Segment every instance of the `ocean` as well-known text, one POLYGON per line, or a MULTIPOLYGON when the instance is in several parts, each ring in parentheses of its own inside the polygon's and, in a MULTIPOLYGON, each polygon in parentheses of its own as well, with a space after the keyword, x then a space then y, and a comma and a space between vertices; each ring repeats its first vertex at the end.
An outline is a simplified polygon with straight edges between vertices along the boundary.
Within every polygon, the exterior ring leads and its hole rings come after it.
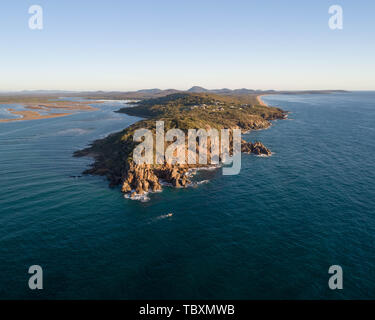
MULTIPOLYGON (((140 119, 115 112, 125 104, 111 101, 96 105, 100 111, 80 112, 67 117, 0 124, 0 299, 375 299, 375 92, 354 92, 350 93, 263 96, 263 101, 290 111, 289 120, 276 120, 269 129, 245 134, 247 140, 260 140, 274 153, 269 159, 243 154, 241 173, 235 176, 222 176, 221 170, 201 172, 201 178, 210 182, 185 189, 164 188, 162 193, 151 194, 148 202, 125 199, 118 188, 110 188, 104 177, 80 175, 94 161, 89 158, 73 158, 73 152, 85 147, 94 140, 120 130, 140 119), (28 286, 28 267, 39 264, 43 269, 43 290, 30 290, 28 286), (329 290, 330 265, 340 265, 343 270, 343 290, 329 290)), ((4 117, 6 106, 0 104, 0 116, 4 117)))

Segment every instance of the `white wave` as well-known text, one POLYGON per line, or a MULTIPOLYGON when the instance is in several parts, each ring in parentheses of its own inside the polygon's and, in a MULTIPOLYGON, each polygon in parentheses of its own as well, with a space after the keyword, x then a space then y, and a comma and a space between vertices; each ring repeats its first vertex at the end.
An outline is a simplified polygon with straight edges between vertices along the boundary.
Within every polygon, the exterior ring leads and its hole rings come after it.
POLYGON ((261 155, 254 155, 258 157, 262 157, 266 158, 270 157, 276 153, 272 152, 271 151, 271 155, 259 154, 261 155))
POLYGON ((167 214, 161 215, 155 218, 157 220, 169 218, 173 216, 173 213, 169 213, 167 214))
POLYGON ((213 171, 220 168, 222 166, 218 165, 213 165, 211 166, 206 167, 202 167, 195 169, 198 171, 213 171))
POLYGON ((124 198, 132 200, 138 200, 136 201, 146 202, 150 200, 149 194, 155 193, 159 193, 163 190, 151 191, 146 192, 142 195, 137 194, 135 190, 133 189, 131 192, 124 195, 124 198))
POLYGON ((200 185, 205 184, 210 182, 210 180, 204 180, 200 181, 194 181, 186 185, 186 187, 191 188, 196 188, 200 185))
POLYGON ((124 198, 128 199, 133 200, 144 202, 147 202, 151 199, 148 197, 148 193, 144 193, 143 195, 136 194, 134 190, 133 192, 129 194, 125 194, 124 197, 124 198))
POLYGON ((196 182, 197 186, 198 185, 209 183, 209 180, 204 180, 196 182))

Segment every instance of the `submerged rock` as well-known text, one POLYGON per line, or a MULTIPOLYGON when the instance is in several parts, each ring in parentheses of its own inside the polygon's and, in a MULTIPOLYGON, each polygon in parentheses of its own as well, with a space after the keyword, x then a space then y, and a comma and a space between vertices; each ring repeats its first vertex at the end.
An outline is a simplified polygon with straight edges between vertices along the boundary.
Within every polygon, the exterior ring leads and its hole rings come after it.
POLYGON ((260 142, 259 141, 257 142, 251 143, 253 142, 247 142, 244 140, 242 140, 241 148, 241 152, 249 154, 252 153, 256 155, 271 156, 272 154, 272 152, 265 146, 260 142))

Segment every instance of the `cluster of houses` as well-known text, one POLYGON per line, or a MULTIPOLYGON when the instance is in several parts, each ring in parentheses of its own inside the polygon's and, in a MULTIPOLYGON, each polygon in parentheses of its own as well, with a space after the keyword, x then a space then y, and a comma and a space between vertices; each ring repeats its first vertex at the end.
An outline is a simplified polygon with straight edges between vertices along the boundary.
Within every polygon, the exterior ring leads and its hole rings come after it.
MULTIPOLYGON (((191 110, 196 109, 201 109, 206 110, 204 109, 209 109, 212 111, 224 111, 225 109, 224 107, 225 103, 223 102, 215 101, 214 100, 213 105, 200 104, 202 105, 194 105, 190 107, 191 110), (211 108, 215 106, 217 107, 215 108, 211 108)), ((241 105, 241 107, 237 107, 233 105, 229 106, 230 109, 237 109, 242 110, 242 109, 247 107, 251 105, 243 104, 245 105, 241 105)))

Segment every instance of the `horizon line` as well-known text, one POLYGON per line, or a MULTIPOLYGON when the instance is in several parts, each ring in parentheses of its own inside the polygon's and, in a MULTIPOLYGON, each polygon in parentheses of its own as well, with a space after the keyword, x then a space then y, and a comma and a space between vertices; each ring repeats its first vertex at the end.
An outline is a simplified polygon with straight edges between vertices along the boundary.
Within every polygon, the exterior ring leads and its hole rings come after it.
POLYGON ((122 90, 110 89, 106 90, 100 89, 30 89, 8 90, 0 90, 0 93, 15 93, 38 92, 44 92, 48 93, 59 92, 70 92, 74 93, 87 92, 106 92, 104 93, 112 92, 118 92, 123 93, 143 91, 157 90, 164 91, 173 90, 185 92, 190 90, 196 87, 209 91, 222 90, 228 90, 232 91, 239 90, 246 90, 260 92, 272 91, 277 92, 287 92, 291 91, 295 92, 314 91, 375 91, 375 89, 365 89, 361 90, 355 89, 342 89, 338 88, 326 89, 255 89, 243 87, 235 88, 233 89, 225 87, 221 88, 209 88, 198 86, 194 86, 187 89, 182 89, 170 88, 162 89, 157 87, 147 88, 134 89, 126 90, 127 89, 122 90))

